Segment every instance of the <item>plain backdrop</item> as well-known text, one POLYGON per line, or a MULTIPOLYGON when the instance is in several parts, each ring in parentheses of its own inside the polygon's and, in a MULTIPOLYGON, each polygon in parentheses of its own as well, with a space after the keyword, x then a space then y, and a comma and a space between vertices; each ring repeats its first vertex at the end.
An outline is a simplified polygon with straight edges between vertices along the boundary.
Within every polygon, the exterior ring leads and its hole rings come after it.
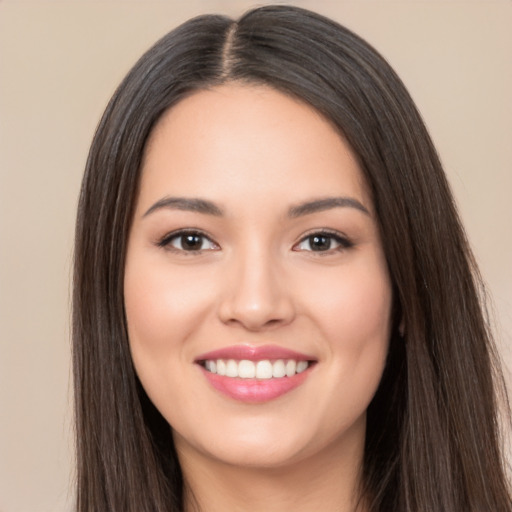
MULTIPOLYGON (((250 7, 266 2, 197 0, 151 1, 16 1, 0 0, 0 512, 64 512, 72 509, 72 387, 70 377, 69 305, 73 231, 77 195, 88 149, 97 121, 115 87, 142 52, 167 31, 195 14, 217 12, 238 16, 250 7)), ((512 99, 512 1, 368 1, 353 2, 316 0, 292 2, 333 17, 367 39, 388 59, 405 82, 424 117, 445 166, 470 239, 493 298, 499 342, 509 370, 511 366, 512 300, 512 99)))

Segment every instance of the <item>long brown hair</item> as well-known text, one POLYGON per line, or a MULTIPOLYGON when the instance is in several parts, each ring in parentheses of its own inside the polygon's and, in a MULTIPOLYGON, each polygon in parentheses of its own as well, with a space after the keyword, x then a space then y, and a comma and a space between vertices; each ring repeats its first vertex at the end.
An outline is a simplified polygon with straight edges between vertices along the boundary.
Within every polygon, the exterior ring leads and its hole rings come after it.
POLYGON ((231 81, 265 84, 311 105, 334 124, 353 148, 372 194, 393 287, 396 320, 384 376, 368 411, 363 490, 373 512, 472 512, 512 510, 498 435, 497 402, 501 386, 494 348, 482 305, 481 282, 464 234, 442 167, 422 120, 404 86, 385 60, 362 39, 329 19, 297 7, 269 6, 250 11, 236 21, 220 16, 203 16, 190 20, 165 36, 138 61, 112 98, 97 129, 87 163, 78 210, 74 269, 73 356, 75 384, 78 512, 176 512, 182 510, 184 483, 168 425, 147 397, 136 376, 130 356, 123 302, 123 277, 127 239, 137 194, 142 157, 149 134, 164 112, 191 92, 231 81), (404 319, 405 333, 401 335, 397 319, 404 319))

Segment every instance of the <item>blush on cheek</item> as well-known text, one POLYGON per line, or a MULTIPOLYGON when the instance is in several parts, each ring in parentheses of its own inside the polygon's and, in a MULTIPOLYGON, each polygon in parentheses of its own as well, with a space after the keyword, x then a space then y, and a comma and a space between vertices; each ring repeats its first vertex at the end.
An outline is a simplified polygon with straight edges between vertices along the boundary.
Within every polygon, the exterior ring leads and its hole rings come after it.
POLYGON ((328 336, 332 339, 341 336, 347 342, 357 346, 367 340, 376 339, 374 337, 389 336, 391 311, 391 295, 385 283, 377 280, 366 283, 360 279, 355 287, 346 282, 336 290, 331 293, 327 292, 320 294, 314 298, 318 305, 317 309, 322 315, 321 325, 329 332, 328 336))
POLYGON ((169 264, 140 263, 136 266, 135 261, 131 266, 127 266, 124 285, 126 315, 131 346, 136 343, 151 351, 161 352, 164 356, 175 341, 186 340, 190 332, 197 327, 198 319, 205 318, 212 296, 215 292, 215 284, 210 276, 209 281, 202 275, 191 276, 186 272, 169 272, 169 264))

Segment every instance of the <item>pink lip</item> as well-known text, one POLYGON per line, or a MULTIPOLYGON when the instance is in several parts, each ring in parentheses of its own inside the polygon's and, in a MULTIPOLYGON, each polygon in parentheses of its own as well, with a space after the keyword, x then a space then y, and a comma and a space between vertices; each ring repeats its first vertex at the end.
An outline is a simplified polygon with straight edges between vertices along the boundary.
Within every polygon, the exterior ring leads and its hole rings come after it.
POLYGON ((303 372, 290 377, 276 378, 266 380, 234 378, 222 376, 212 373, 201 367, 200 367, 204 375, 209 382, 216 390, 233 399, 247 403, 263 403, 277 398, 300 386, 307 379, 310 374, 311 366, 303 372))
MULTIPOLYGON (((255 404, 269 401, 277 398, 291 391, 299 386, 309 377, 313 365, 311 365, 303 372, 290 377, 267 379, 247 379, 228 377, 212 373, 199 364, 201 371, 212 387, 223 394, 238 401, 255 404)), ((304 360, 316 362, 316 358, 274 345, 257 346, 245 345, 237 345, 213 351, 203 354, 196 358, 195 362, 200 363, 207 360, 227 359, 242 360, 250 360, 254 361, 266 359, 270 360, 285 359, 292 359, 298 361, 304 360)))
POLYGON ((304 360, 315 360, 316 358, 274 345, 253 346, 244 344, 242 345, 236 345, 220 349, 203 354, 195 359, 196 362, 208 360, 224 359, 245 360, 257 361, 266 359, 270 360, 285 359, 292 359, 297 361, 304 360))

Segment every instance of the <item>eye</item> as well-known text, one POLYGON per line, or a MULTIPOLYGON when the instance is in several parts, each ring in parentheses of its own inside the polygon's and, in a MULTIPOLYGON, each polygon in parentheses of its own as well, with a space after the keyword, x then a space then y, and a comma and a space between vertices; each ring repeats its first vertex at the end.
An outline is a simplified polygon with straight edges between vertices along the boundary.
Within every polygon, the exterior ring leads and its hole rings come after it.
POLYGON ((294 246, 293 250, 300 251, 323 252, 342 250, 352 247, 353 245, 346 237, 336 232, 321 231, 313 233, 302 239, 299 243, 294 246))
POLYGON ((157 244, 161 247, 174 251, 193 252, 197 252, 209 250, 215 250, 220 247, 204 234, 197 231, 179 231, 167 235, 157 244))

